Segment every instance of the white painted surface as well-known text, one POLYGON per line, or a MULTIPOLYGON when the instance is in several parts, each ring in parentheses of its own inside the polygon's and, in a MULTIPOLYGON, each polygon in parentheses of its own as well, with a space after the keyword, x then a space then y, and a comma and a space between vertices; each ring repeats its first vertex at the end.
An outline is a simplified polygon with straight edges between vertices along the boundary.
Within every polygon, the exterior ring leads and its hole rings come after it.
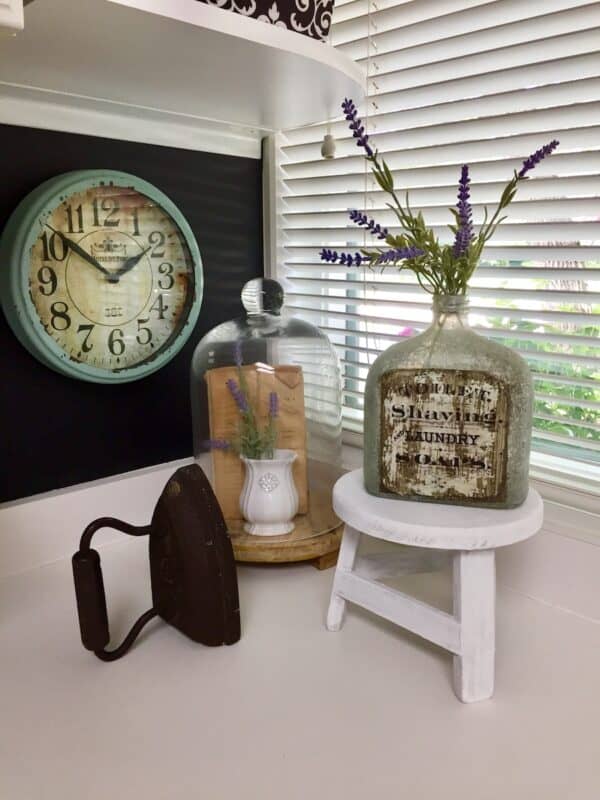
MULTIPOLYGON (((460 627, 452 615, 434 608, 401 592, 364 578, 356 572, 343 571, 338 568, 336 572, 334 593, 359 606, 453 653, 461 653, 460 627)), ((328 630, 338 630, 334 625, 328 630)))
POLYGON ((599 587, 600 565, 600 546, 551 532, 543 532, 539 536, 497 552, 498 581, 527 596, 533 597, 558 608, 600 622, 600 592, 599 587))
POLYGON ((575 461, 550 454, 533 451, 530 458, 530 476, 545 499, 550 499, 558 504, 569 506, 586 511, 591 514, 600 515, 600 464, 595 464, 575 461))
POLYGON ((361 538, 361 534, 350 525, 346 525, 344 530, 334 576, 333 584, 326 621, 327 630, 334 632, 340 630, 343 622, 346 608, 346 594, 342 590, 342 583, 345 576, 353 571, 361 538))
MULTIPOLYGON (((334 488, 334 508, 346 525, 332 589, 326 625, 329 631, 340 631, 346 605, 349 601, 454 653, 454 690, 459 700, 468 703, 489 699, 494 691, 495 637, 495 548, 532 536, 540 530, 543 514, 542 501, 536 491, 531 489, 525 504, 518 509, 500 511, 383 499, 368 495, 364 489, 362 470, 355 470, 340 478, 334 488), (449 614, 378 582, 387 553, 356 559, 362 535, 375 539, 406 545, 417 545, 412 567, 419 571, 437 565, 423 556, 423 548, 434 548, 453 551, 453 614, 449 614)), ((398 563, 405 573, 407 562, 405 557, 398 563)))
POLYGON ((448 505, 374 497, 365 491, 362 470, 354 470, 341 478, 334 487, 333 500, 334 508, 339 517, 354 528, 377 538, 397 543, 424 547, 455 550, 483 549, 501 547, 527 538, 540 529, 543 519, 543 503, 536 490, 531 489, 524 504, 518 508, 501 510, 448 505))
POLYGON ((354 96, 358 99, 363 95, 364 70, 335 48, 299 34, 193 0, 50 0, 37 0, 26 8, 24 33, 4 42, 0 48, 0 75, 4 84, 60 93, 62 105, 76 109, 81 100, 86 109, 89 103, 109 103, 252 128, 256 133, 317 122, 339 112, 339 97, 354 96))
POLYGON ((460 644, 458 653, 454 658, 454 689, 457 696, 462 702, 474 702, 491 698, 494 692, 495 658, 495 612, 496 594, 495 571, 495 554, 493 550, 480 551, 464 551, 453 556, 453 596, 454 614, 459 631, 460 644))
MULTIPOLYGON (((122 661, 106 665, 82 649, 78 637, 70 564, 67 560, 0 582, 0 657, 2 724, 0 755, 0 794, 4 800, 126 800, 283 800, 357 800, 402 797, 426 800, 594 800, 598 792, 600 626, 561 613, 500 587, 497 612, 497 692, 491 701, 464 707, 452 694, 452 656, 381 619, 355 608, 340 634, 330 635, 322 625, 333 574, 303 565, 277 568, 239 567, 242 640, 230 648, 203 648, 157 620, 122 661)), ((149 607, 145 543, 124 536, 121 544, 105 547, 102 555, 114 642, 124 634, 137 614, 149 607)), ((399 588, 447 611, 451 609, 451 582, 448 575, 403 578, 399 588)))
POLYGON ((0 0, 0 37, 7 32, 14 32, 22 29, 24 23, 23 4, 23 0, 0 0))
POLYGON ((79 96, 70 96, 57 92, 23 86, 6 84, 0 81, 0 123, 73 133, 223 154, 260 159, 260 131, 201 119, 189 114, 167 112, 157 109, 79 96))

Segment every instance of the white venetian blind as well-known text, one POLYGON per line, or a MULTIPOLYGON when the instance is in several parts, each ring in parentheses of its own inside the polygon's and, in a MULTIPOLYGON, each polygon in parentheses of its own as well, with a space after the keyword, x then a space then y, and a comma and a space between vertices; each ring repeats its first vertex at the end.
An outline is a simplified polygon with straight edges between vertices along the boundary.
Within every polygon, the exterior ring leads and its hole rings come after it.
MULTIPOLYGON (((529 361, 536 385, 534 448, 585 462, 600 461, 600 98, 600 3, 580 0, 337 0, 331 42, 368 69, 368 100, 358 106, 372 140, 393 170, 396 187, 409 190, 412 210, 419 209, 443 241, 451 241, 449 206, 455 205, 460 165, 470 164, 475 222, 482 219, 485 204, 493 208, 507 180, 525 157, 555 137, 561 146, 523 182, 505 220, 487 247, 470 292, 472 325, 477 331, 519 351, 529 361)), ((424 330, 430 320, 430 299, 409 275, 388 267, 382 273, 323 264, 318 255, 321 246, 354 250, 374 241, 348 220, 348 209, 359 208, 396 233, 395 220, 342 120, 332 122, 331 131, 337 139, 337 158, 327 161, 319 156, 325 125, 289 131, 281 135, 278 164, 280 181, 278 242, 284 257, 277 268, 286 288, 287 308, 324 328, 336 346, 343 366, 345 428, 361 432, 364 384, 368 368, 378 353, 400 337, 424 330)))

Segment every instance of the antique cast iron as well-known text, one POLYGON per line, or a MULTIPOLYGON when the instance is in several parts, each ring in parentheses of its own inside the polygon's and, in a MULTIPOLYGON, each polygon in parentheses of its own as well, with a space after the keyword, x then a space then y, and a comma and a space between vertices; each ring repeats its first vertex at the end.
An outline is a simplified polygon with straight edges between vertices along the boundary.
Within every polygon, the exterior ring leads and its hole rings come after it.
POLYGON ((212 646, 236 643, 240 637, 240 621, 237 579, 232 547, 222 513, 208 480, 198 465, 179 468, 167 483, 156 505, 150 525, 138 527, 108 516, 91 522, 82 534, 79 551, 73 556, 72 563, 82 644, 103 661, 112 661, 125 654, 145 624, 155 616, 159 616, 196 642, 212 646), (110 639, 105 595, 99 553, 90 546, 93 534, 105 526, 136 536, 149 535, 149 553, 153 606, 138 619, 122 643, 115 649, 109 651, 105 649, 110 639))

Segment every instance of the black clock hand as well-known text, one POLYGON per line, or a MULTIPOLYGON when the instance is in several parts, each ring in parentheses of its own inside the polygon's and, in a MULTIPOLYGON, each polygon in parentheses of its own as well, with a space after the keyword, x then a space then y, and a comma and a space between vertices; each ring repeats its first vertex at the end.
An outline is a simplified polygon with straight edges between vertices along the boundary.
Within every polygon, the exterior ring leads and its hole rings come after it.
POLYGON ((122 265, 112 276, 112 281, 117 282, 120 277, 135 267, 142 258, 151 248, 149 245, 145 250, 138 254, 134 256, 128 258, 122 265))
POLYGON ((75 242, 69 238, 60 231, 55 229, 47 223, 45 223, 47 227, 61 239, 64 245, 70 249, 79 256, 104 274, 109 277, 111 273, 98 262, 92 255, 88 253, 75 242))

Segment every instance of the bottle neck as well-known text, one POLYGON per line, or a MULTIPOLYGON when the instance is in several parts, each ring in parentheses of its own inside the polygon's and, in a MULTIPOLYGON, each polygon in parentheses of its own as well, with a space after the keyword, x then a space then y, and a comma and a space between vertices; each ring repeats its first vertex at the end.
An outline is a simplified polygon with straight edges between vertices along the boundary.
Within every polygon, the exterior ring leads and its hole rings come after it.
POLYGON ((469 301, 467 295, 435 295, 433 302, 433 324, 448 329, 468 328, 469 301))

